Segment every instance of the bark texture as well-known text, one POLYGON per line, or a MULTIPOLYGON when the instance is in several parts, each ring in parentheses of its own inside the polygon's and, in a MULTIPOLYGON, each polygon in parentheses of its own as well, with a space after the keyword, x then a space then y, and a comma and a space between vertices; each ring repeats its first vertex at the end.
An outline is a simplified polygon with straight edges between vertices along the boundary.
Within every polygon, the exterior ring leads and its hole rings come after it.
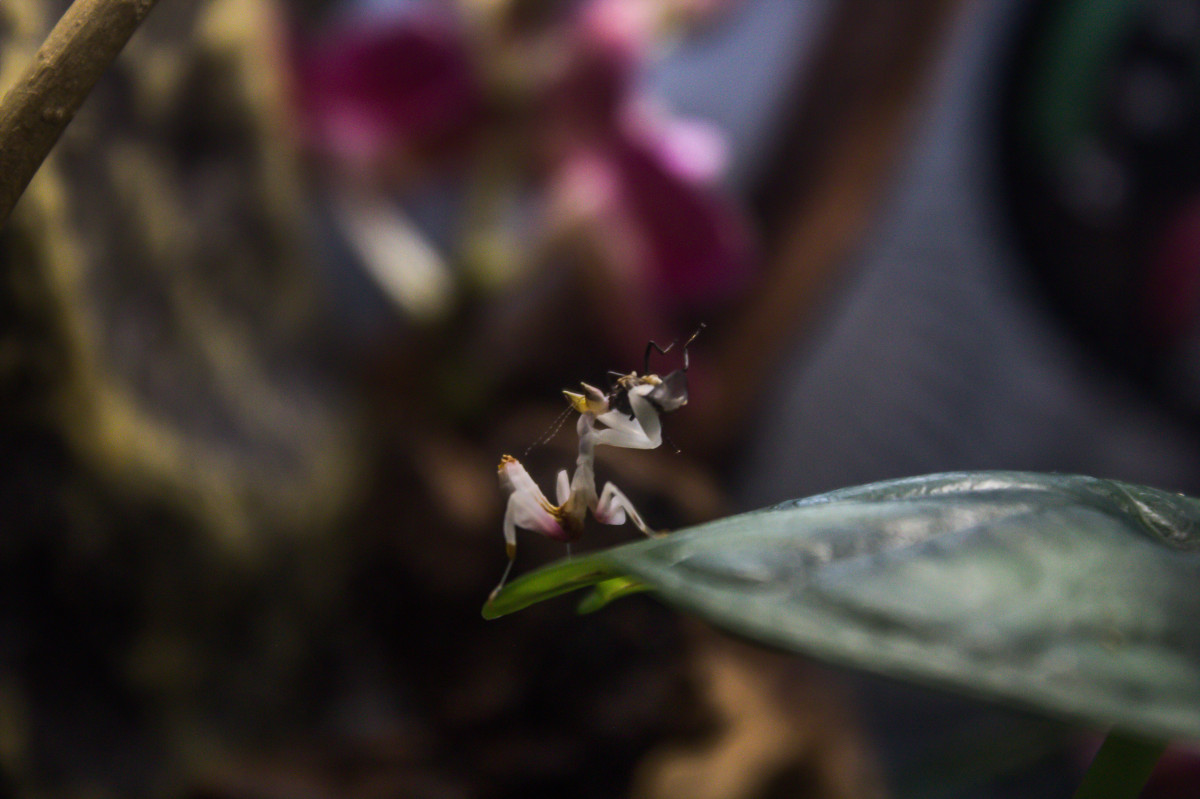
POLYGON ((52 31, 18 81, 0 103, 0 225, 6 222, 15 204, 44 160, 95 84, 154 6, 158 0, 76 0, 66 12, 52 31))

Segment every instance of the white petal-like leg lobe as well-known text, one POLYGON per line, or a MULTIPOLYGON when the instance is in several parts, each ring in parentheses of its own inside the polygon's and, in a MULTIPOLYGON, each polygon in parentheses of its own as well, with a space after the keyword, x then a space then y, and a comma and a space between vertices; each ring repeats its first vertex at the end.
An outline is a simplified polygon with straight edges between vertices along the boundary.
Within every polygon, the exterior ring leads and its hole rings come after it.
POLYGON ((557 475, 557 482, 556 486, 557 500, 559 506, 566 504, 571 492, 567 469, 561 469, 557 475))
POLYGON ((650 402, 643 396, 652 386, 639 386, 629 392, 630 406, 634 413, 634 420, 618 410, 609 410, 596 419, 608 427, 596 432, 596 443, 605 445, 638 449, 654 449, 662 444, 661 423, 658 412, 650 402))
POLYGON ((624 523, 627 517, 641 532, 650 537, 658 537, 666 534, 648 527, 630 501, 613 483, 609 482, 605 486, 599 498, 594 514, 598 521, 606 524, 619 525, 624 523))
POLYGON ((561 539, 566 536, 556 517, 550 512, 550 504, 524 468, 516 459, 506 455, 499 468, 499 476, 501 487, 508 495, 504 526, 505 539, 511 550, 515 548, 515 531, 517 527, 538 532, 549 537, 561 539))
POLYGON ((616 447, 639 449, 653 449, 656 445, 645 433, 640 424, 635 420, 631 420, 622 411, 610 411, 601 416, 597 420, 609 426, 596 432, 596 443, 616 447))
MULTIPOLYGON (((505 584, 514 564, 516 555, 516 531, 518 527, 540 533, 556 540, 567 541, 569 537, 556 514, 560 509, 552 506, 522 465, 513 457, 504 455, 499 463, 498 474, 501 489, 508 496, 503 526, 508 561, 500 581, 490 594, 489 602, 499 593, 505 584)), ((556 489, 561 507, 570 495, 571 488, 565 468, 557 474, 556 489)))

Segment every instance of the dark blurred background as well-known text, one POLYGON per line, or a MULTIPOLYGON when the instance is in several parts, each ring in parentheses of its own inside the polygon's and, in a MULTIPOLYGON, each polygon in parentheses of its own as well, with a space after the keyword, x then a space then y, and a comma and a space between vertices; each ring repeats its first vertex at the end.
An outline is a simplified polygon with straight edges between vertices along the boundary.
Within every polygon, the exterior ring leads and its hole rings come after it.
MULTIPOLYGON (((570 424, 552 436, 563 389, 641 367, 647 339, 664 344, 708 324, 691 349, 691 404, 666 420, 670 444, 652 452, 600 449, 599 479, 616 481, 655 527, 677 527, 853 483, 950 469, 1028 469, 1091 473, 1200 494, 1200 6, 1196 0, 910 0, 162 0, 68 129, 0 238, 0 795, 60 797, 675 797, 679 798, 1069 796, 1102 731, 1090 732, 756 648, 638 597, 580 618, 568 598, 489 623, 478 612, 505 564, 496 461, 516 453, 544 487, 575 457, 570 424)), ((0 7, 0 89, 10 87, 67 3, 8 0, 0 7)), ((1196 754, 1180 747, 1163 762, 1146 796, 1185 796, 1197 778, 1196 754)), ((562 556, 562 545, 522 533, 517 573, 562 556)), ((633 528, 594 528, 584 549, 633 540, 633 528)))

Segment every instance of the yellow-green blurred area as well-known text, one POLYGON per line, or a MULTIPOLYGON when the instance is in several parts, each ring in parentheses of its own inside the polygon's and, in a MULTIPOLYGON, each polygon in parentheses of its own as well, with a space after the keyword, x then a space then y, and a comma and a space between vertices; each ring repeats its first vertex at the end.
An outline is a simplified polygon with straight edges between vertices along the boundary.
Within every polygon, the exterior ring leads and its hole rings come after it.
MULTIPOLYGON (((565 601, 486 623, 478 611, 506 565, 496 462, 517 455, 544 489, 577 455, 563 390, 643 368, 647 340, 665 345, 707 325, 690 349, 690 403, 664 419, 669 442, 652 451, 600 448, 597 478, 618 484, 654 528, 675 528, 844 485, 948 469, 1061 469, 1200 493, 1200 2, 761 0, 161 0, 56 145, 0 235, 0 794, 38 797, 349 798, 481 799, 540 796, 741 799, 913 796, 1062 797, 1086 759, 1072 733, 1029 718, 843 673, 729 639, 640 595, 583 618, 565 601)), ((6 0, 0 8, 0 90, 11 88, 67 2, 6 0)), ((521 530, 516 574, 565 554, 562 545, 521 530)), ((632 540, 635 528, 594 526, 575 551, 632 540)), ((663 375, 681 365, 677 349, 648 363, 663 375)), ((1179 796, 1165 777, 1153 796, 1179 796)))

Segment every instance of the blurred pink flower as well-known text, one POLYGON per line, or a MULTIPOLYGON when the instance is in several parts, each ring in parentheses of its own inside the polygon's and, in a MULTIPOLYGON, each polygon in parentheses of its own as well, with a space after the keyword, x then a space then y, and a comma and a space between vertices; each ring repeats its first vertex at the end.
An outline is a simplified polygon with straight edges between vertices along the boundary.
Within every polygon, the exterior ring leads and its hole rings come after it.
POLYGON ((609 137, 575 149, 556 170, 551 200, 559 204, 559 219, 564 219, 591 242, 611 270, 633 274, 650 303, 670 312, 712 307, 741 288, 751 272, 750 238, 744 220, 711 187, 715 172, 722 160, 720 140, 708 137, 700 128, 665 122, 657 128, 627 123, 609 137))
MULTIPOLYGON (((502 136, 526 149, 515 160, 534 170, 533 187, 547 199, 548 236, 584 237, 615 285, 632 294, 627 305, 668 315, 726 301, 745 281, 752 263, 746 225, 714 184, 725 162, 723 139, 712 127, 671 118, 634 94, 635 79, 663 22, 663 8, 722 7, 729 2, 663 4, 661 0, 588 0, 531 36, 549 47, 533 47, 528 30, 508 47, 522 57, 472 52, 464 24, 441 5, 416 4, 405 14, 346 27, 301 50, 296 58, 300 107, 308 141, 315 149, 364 173, 398 158, 428 164, 438 154, 467 156, 464 146, 475 137, 502 136), (520 87, 525 96, 485 97, 487 57, 502 57, 504 70, 515 65, 527 75, 503 85, 520 87), (489 118, 484 107, 502 109, 489 118)), ((501 158, 514 156, 500 147, 501 158)))
POLYGON ((551 219, 587 239, 608 270, 632 290, 642 292, 641 303, 670 313, 713 306, 741 288, 750 274, 752 259, 747 226, 732 204, 718 192, 715 184, 727 161, 725 140, 713 126, 672 117, 633 93, 633 80, 647 53, 656 21, 650 13, 663 7, 640 0, 595 0, 584 5, 569 32, 571 62, 549 95, 557 101, 546 107, 546 152, 551 154, 551 219))
POLYGON ((1200 196, 1190 198, 1164 226, 1152 251, 1147 271, 1142 307, 1143 322, 1154 344, 1164 348, 1178 346, 1195 333, 1200 318, 1200 196))
POLYGON ((306 140, 312 148, 355 167, 373 167, 390 157, 423 158, 461 143, 482 118, 482 94, 458 20, 440 6, 422 5, 390 18, 355 21, 313 42, 297 47, 295 57, 297 103, 306 140))

